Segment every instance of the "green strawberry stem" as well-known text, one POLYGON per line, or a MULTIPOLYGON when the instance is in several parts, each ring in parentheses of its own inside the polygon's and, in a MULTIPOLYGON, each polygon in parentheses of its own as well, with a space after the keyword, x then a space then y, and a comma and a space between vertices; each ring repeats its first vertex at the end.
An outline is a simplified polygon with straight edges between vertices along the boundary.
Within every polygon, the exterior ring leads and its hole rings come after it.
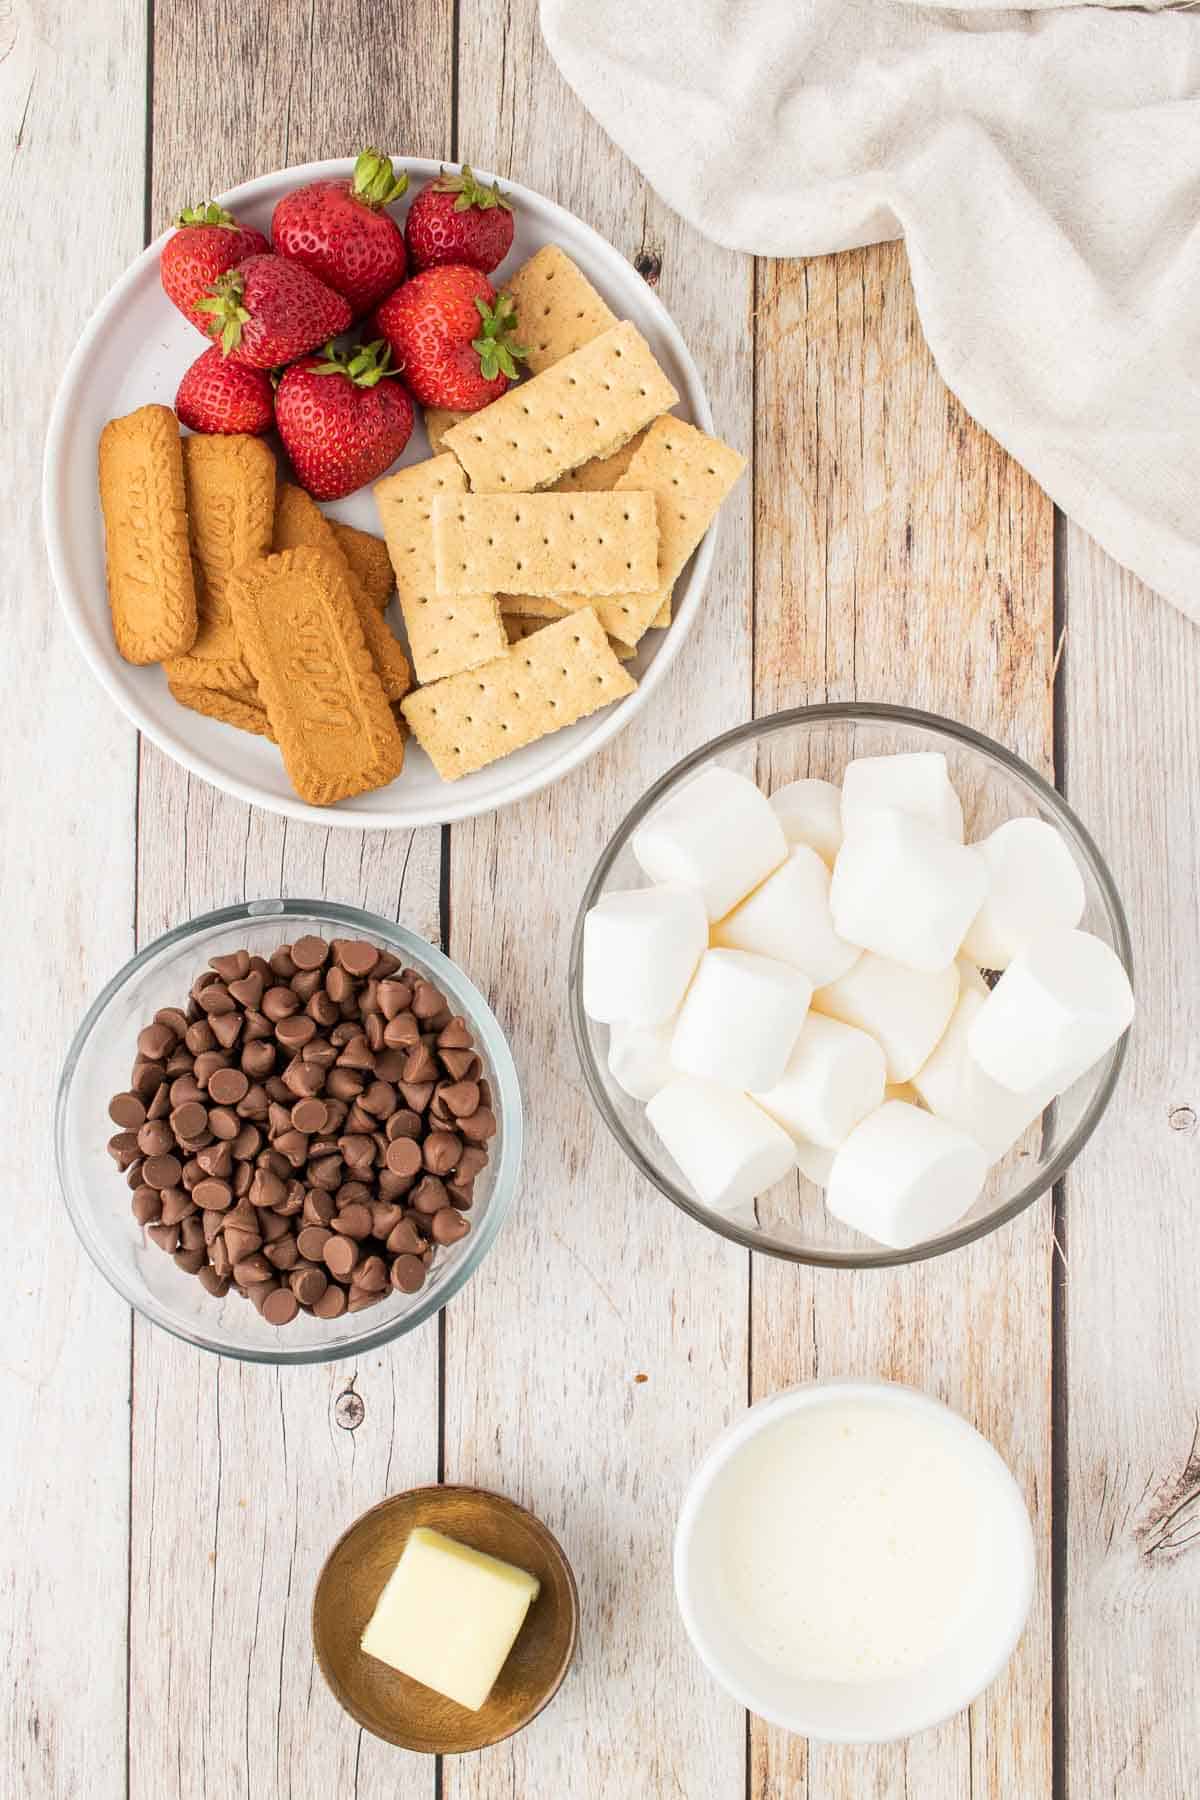
POLYGON ((325 344, 322 361, 310 367, 309 373, 320 375, 339 374, 348 377, 357 387, 373 388, 380 380, 400 374, 400 370, 387 367, 391 356, 391 347, 382 339, 356 346, 350 351, 338 351, 332 339, 325 344))
POLYGON ((501 194, 498 183, 489 188, 479 182, 469 165, 464 162, 458 174, 448 173, 443 169, 432 185, 435 191, 458 194, 454 211, 463 211, 475 208, 485 211, 497 207, 512 211, 511 202, 501 194))
POLYGON ((483 380, 492 381, 501 373, 513 381, 520 375, 515 363, 528 357, 528 349, 514 342, 510 334, 518 322, 510 294, 502 293, 497 296, 493 308, 478 296, 474 302, 483 322, 482 336, 472 341, 472 347, 479 355, 483 380))
POLYGON ((228 356, 240 343, 243 327, 252 317, 243 304, 244 281, 238 270, 232 270, 217 278, 208 291, 211 297, 196 302, 196 310, 213 315, 213 322, 209 329, 209 335, 220 341, 223 355, 228 356))
POLYGON ((354 197, 373 210, 379 210, 402 196, 409 186, 407 173, 396 175, 392 161, 377 149, 367 148, 360 153, 356 160, 351 191, 354 197))
POLYGON ((239 229, 238 224, 231 213, 213 202, 206 202, 197 207, 187 207, 181 210, 174 220, 175 227, 199 225, 214 226, 229 229, 239 229))

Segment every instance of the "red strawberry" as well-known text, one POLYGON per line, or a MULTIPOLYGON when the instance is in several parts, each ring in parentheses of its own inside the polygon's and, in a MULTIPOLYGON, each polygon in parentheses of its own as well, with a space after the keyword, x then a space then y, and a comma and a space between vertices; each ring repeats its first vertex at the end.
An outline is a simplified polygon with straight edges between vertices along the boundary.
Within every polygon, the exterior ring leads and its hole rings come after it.
POLYGON ((207 318, 208 335, 218 339, 223 353, 234 361, 258 368, 269 368, 289 362, 349 327, 352 312, 346 301, 300 265, 269 253, 251 256, 212 284, 211 297, 197 304, 207 318))
POLYGON ((497 295, 484 274, 463 265, 448 265, 421 272, 392 294, 378 309, 379 324, 413 394, 423 405, 472 412, 498 398, 517 375, 516 361, 527 354, 510 336, 516 318, 509 295, 497 295))
POLYGON ((208 320, 196 310, 196 303, 204 298, 214 281, 249 256, 270 250, 270 245, 261 232, 240 225, 228 211, 211 202, 196 208, 183 209, 174 222, 179 229, 165 244, 160 257, 160 275, 163 288, 173 303, 198 329, 208 335, 208 320))
POLYGON ((511 203, 502 196, 497 183, 490 188, 479 183, 469 165, 464 163, 459 174, 442 173, 414 198, 407 217, 405 235, 409 259, 414 271, 447 264, 465 264, 488 274, 502 262, 512 246, 514 225, 511 203))
POLYGON ((226 359, 219 345, 212 345, 199 356, 184 375, 176 394, 175 409, 180 422, 195 432, 210 434, 262 434, 270 428, 274 415, 274 392, 270 376, 264 371, 226 359))
POLYGON ((272 241, 276 253, 302 265, 348 300, 357 318, 403 281, 406 271, 405 245, 399 226, 383 208, 407 191, 407 174, 396 176, 391 161, 374 149, 366 149, 357 157, 353 177, 313 182, 285 196, 277 205, 272 220, 272 241))
POLYGON ((308 356, 284 371, 276 396, 276 423, 300 484, 313 496, 324 501, 342 497, 379 477, 402 452, 411 433, 414 415, 410 396, 388 366, 391 351, 379 340, 339 354, 329 342, 322 357, 308 356))

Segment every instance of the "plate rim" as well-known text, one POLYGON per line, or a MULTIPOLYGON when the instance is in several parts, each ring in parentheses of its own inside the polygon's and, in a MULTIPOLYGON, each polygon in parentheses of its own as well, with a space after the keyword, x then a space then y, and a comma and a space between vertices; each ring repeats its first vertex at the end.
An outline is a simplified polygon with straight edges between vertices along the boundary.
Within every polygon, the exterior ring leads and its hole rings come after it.
MULTIPOLYGON (((682 578, 683 595, 665 636, 632 694, 621 700, 582 742, 560 752, 535 773, 514 780, 498 796, 454 799, 453 784, 443 782, 435 798, 423 804, 398 804, 385 812, 367 813, 312 806, 295 795, 273 796, 221 768, 156 722, 98 652, 86 611, 68 577, 63 542, 66 533, 59 496, 73 396, 83 370, 113 311, 157 259, 173 227, 167 227, 141 251, 98 300, 65 363, 52 406, 44 446, 41 491, 42 528, 56 597, 84 663, 122 714, 174 762, 225 794, 278 816, 327 828, 360 831, 416 829, 488 816, 549 788, 602 750, 640 713, 664 679, 693 625, 711 573, 720 515, 713 519, 682 578)), ((645 284, 644 295, 683 372, 686 390, 681 396, 698 428, 712 434, 713 420, 707 389, 682 333, 654 289, 645 284)), ((258 175, 215 196, 217 203, 233 208, 253 203, 286 176, 300 183, 351 174, 354 158, 323 159, 258 175)), ((576 214, 526 185, 500 176, 519 204, 527 202, 566 217, 590 242, 600 259, 626 260, 607 238, 576 214)), ((391 159, 413 178, 431 178, 453 162, 395 155, 391 159)), ((479 171, 483 181, 497 180, 491 171, 479 171)))

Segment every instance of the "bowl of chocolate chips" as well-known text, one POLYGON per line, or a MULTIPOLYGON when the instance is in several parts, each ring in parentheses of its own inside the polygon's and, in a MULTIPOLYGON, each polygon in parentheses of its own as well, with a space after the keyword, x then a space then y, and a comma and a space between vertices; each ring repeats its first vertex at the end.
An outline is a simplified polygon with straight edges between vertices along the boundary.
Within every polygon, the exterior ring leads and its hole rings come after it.
POLYGON ((75 1036, 60 1079, 55 1124, 57 1169, 68 1211, 87 1251, 114 1288, 144 1317, 198 1347, 257 1362, 304 1363, 360 1354, 409 1331, 443 1306, 482 1262, 512 1204, 521 1158, 523 1104, 507 1041, 485 999, 461 970, 421 937, 383 918, 324 901, 262 900, 212 912, 163 935, 126 964, 94 1003, 75 1036))

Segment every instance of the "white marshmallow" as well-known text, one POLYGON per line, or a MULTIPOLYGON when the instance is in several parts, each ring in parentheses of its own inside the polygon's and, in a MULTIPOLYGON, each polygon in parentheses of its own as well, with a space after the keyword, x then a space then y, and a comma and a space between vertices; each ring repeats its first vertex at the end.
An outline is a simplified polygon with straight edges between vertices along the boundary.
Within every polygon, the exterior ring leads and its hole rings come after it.
POLYGON ((696 891, 675 884, 605 894, 586 916, 583 935, 582 988, 584 1011, 594 1020, 605 1023, 620 1021, 648 1026, 665 1021, 676 1012, 707 943, 708 923, 703 904, 696 891))
POLYGON ((985 899, 963 942, 965 951, 978 965, 1003 971, 1024 946, 1046 928, 1078 926, 1086 901, 1083 879, 1063 836, 1054 826, 1036 817, 1008 820, 975 846, 988 871, 989 885, 985 899))
POLYGON ((842 779, 842 826, 847 833, 873 811, 890 808, 921 818, 944 835, 961 844, 963 837, 962 806, 949 778, 943 752, 916 752, 859 758, 848 764, 842 779))
POLYGON ((608 1066, 614 1080, 631 1098, 648 1102, 672 1077, 674 1071, 670 1062, 670 1045, 675 1023, 672 1019, 653 1026, 637 1026, 616 1022, 610 1027, 608 1066))
POLYGON ((780 1082, 766 1092, 755 1092, 752 1098, 794 1138, 817 1147, 836 1148, 863 1118, 884 1101, 885 1059, 879 1044, 864 1032, 835 1019, 809 1012, 780 1082))
POLYGON ((793 1146, 786 1133, 744 1094, 704 1081, 676 1076, 651 1099, 646 1110, 647 1119, 701 1200, 712 1209, 726 1213, 746 1205, 797 1166, 793 1146))
POLYGON ((835 1217, 891 1248, 907 1248, 942 1234, 970 1209, 982 1189, 988 1166, 986 1154, 972 1138, 936 1116, 900 1101, 888 1101, 865 1119, 837 1150, 826 1191, 826 1206, 835 1217))
POLYGON ((676 1022, 670 1053, 672 1063, 679 1071, 743 1091, 766 1090, 780 1081, 808 1010, 813 984, 797 969, 776 960, 736 950, 717 948, 704 953, 676 1022))
POLYGON ((987 1001, 986 984, 982 995, 973 987, 964 987, 947 1030, 922 1069, 914 1076, 912 1085, 929 1110, 965 1132, 983 1147, 992 1161, 1000 1160, 1055 1096, 1044 1089, 1028 1095, 1019 1095, 993 1081, 968 1053, 968 1037, 971 1024, 987 1001))
POLYGON ((816 991, 812 1000, 813 1010, 856 1026, 877 1039, 884 1052, 889 1083, 907 1082, 925 1062, 944 1031, 957 1001, 960 977, 956 963, 933 974, 918 971, 868 952, 839 980, 816 991))
POLYGON ((953 962, 968 927, 984 902, 988 877, 978 851, 951 841, 923 819, 891 808, 871 812, 849 827, 834 866, 830 896, 834 925, 841 937, 911 967, 931 973, 953 962))
POLYGON ((710 921, 719 919, 765 879, 787 855, 787 841, 778 819, 754 781, 715 764, 702 772, 663 803, 633 835, 632 848, 635 858, 652 881, 681 882, 701 892, 710 921))
POLYGON ((803 778, 776 790, 770 797, 770 805, 779 818, 789 843, 806 845, 815 850, 828 865, 832 865, 842 841, 841 791, 834 783, 818 778, 803 778))
POLYGON ((828 868, 814 849, 801 844, 792 847, 786 861, 712 930, 711 943, 776 958, 798 968, 818 987, 836 979, 856 961, 861 951, 835 934, 830 906, 830 877, 828 868))
POLYGON ((835 1155, 835 1151, 802 1140, 792 1140, 798 1168, 805 1178, 820 1188, 826 1188, 831 1173, 835 1155))
POLYGON ((1094 935, 1070 928, 1054 928, 1039 935, 1013 959, 968 1028, 969 1053, 995 1081, 1017 1093, 1059 1092, 1108 1051, 1132 1021, 1135 1000, 1125 970, 1115 951, 1094 935))

